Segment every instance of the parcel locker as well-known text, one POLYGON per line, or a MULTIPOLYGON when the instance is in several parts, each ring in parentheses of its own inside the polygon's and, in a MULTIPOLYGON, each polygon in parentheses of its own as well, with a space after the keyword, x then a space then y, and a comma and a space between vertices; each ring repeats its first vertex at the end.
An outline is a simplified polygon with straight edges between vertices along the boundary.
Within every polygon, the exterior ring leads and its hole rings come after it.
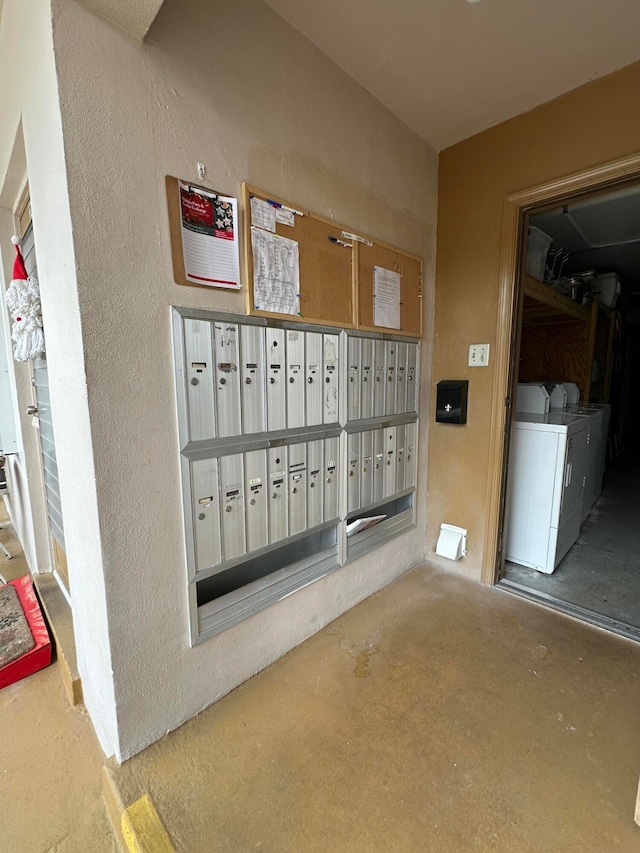
POLYGON ((385 401, 385 414, 392 415, 396 413, 397 370, 397 350, 398 344, 394 341, 388 341, 386 345, 386 378, 385 401))
POLYGON ((267 468, 267 455, 265 450, 256 450, 245 453, 244 461, 246 507, 246 548, 248 552, 264 547, 268 544, 268 526, 267 515, 268 493, 267 468))
POLYGON ((288 536, 288 490, 287 467, 286 460, 287 450, 285 446, 268 449, 268 458, 269 495, 268 506, 269 530, 269 542, 274 543, 288 536))
POLYGON ((194 460, 191 464, 191 483, 193 514, 195 563, 196 571, 201 571, 220 563, 222 559, 220 544, 220 520, 218 490, 218 459, 194 460))
POLYGON ((226 561, 242 555, 246 552, 244 484, 242 454, 219 457, 220 498, 223 558, 226 561))
POLYGON ((392 496, 396 490, 396 427, 391 427, 384 430, 385 453, 384 480, 384 497, 392 496))
POLYGON ((366 431, 361 433, 361 437, 360 458, 361 462, 360 483, 360 506, 367 506, 373 502, 373 431, 366 431))
POLYGON ((296 428, 305 426, 305 394, 304 371, 305 358, 304 349, 304 332, 295 330, 288 330, 284 333, 286 337, 287 393, 287 429, 296 428))
POLYGON ((375 340, 374 345, 374 417, 385 415, 385 387, 387 378, 386 363, 386 342, 381 340, 375 340))
POLYGON ((289 488, 288 493, 289 515, 289 535, 292 536, 305 530, 307 526, 307 518, 306 513, 307 499, 306 446, 303 442, 289 446, 288 451, 288 472, 289 488))
POLYGON ((405 424, 405 489, 414 488, 416 484, 416 475, 415 471, 416 459, 416 447, 417 425, 414 421, 414 423, 405 424))
POLYGON ((404 491, 405 487, 406 452, 405 439, 406 433, 404 424, 396 426, 396 480, 395 491, 398 492, 404 491))
POLYGON ((213 330, 213 324, 207 321, 184 319, 185 375, 187 385, 187 399, 189 430, 189 440, 194 441, 214 438, 216 434, 214 400, 213 330))
POLYGON ((319 333, 306 332, 306 426, 318 425, 323 423, 323 336, 319 333))
POLYGON ((385 495, 385 446, 385 430, 376 428, 373 432, 373 497, 374 503, 382 500, 385 495))
POLYGON ((323 463, 323 440, 316 440, 307 443, 307 480, 308 486, 307 509, 307 527, 311 528, 321 524, 323 520, 323 482, 324 478, 323 463))
POLYGON ((340 468, 339 464, 340 444, 339 436, 324 439, 324 470, 325 474, 324 491, 324 521, 329 521, 338 517, 339 513, 339 482, 340 478, 339 474, 340 468))
POLYGON ((360 506, 360 433, 353 433, 348 435, 347 440, 348 453, 347 458, 348 481, 347 488, 347 511, 352 512, 357 510, 360 506))
POLYGON ((218 321, 215 323, 214 336, 216 375, 216 405, 219 436, 228 436, 239 435, 241 431, 240 370, 238 344, 238 324, 218 321))
POLYGON ((407 345, 407 372, 406 380, 407 384, 406 399, 406 411, 410 412, 417 411, 417 365, 418 345, 412 343, 407 345))
POLYGON ((348 372, 347 385, 347 419, 351 421, 361 419, 361 339, 351 335, 348 339, 347 372, 348 372))
POLYGON ((267 328, 265 332, 267 363, 267 383, 266 387, 267 405, 267 427, 269 431, 282 430, 286 428, 286 368, 285 337, 284 330, 267 328))
POLYGON ((407 383, 406 379, 407 369, 407 356, 408 344, 405 342, 398 342, 397 347, 396 405, 396 413, 400 414, 407 411, 407 383))
POLYGON ((241 380, 242 418, 243 432, 247 434, 266 431, 265 378, 265 333, 262 327, 250 325, 240 325, 241 353, 241 380))
POLYGON ((374 410, 374 340, 370 338, 361 338, 361 417, 364 419, 372 418, 374 410))
POLYGON ((323 334, 324 362, 324 411, 323 420, 325 424, 330 423, 338 422, 338 389, 339 385, 338 366, 338 353, 339 339, 338 335, 330 334, 323 334))

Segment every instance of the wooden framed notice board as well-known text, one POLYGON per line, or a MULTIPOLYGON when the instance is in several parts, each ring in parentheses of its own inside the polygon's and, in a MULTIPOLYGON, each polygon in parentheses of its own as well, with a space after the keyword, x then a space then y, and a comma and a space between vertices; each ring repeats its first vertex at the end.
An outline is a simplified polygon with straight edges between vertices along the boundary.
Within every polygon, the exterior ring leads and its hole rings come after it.
POLYGON ((254 315, 291 320, 293 315, 304 321, 421 337, 422 329, 422 261, 419 257, 364 235, 352 227, 339 224, 288 201, 243 183, 244 229, 244 248, 247 313, 254 315))

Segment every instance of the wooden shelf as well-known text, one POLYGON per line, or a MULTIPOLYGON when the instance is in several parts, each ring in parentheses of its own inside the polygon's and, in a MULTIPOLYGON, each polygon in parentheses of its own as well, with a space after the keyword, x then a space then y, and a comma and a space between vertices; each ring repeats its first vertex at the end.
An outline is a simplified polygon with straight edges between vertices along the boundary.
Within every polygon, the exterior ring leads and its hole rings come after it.
POLYGON ((523 273, 523 290, 524 294, 523 315, 523 325, 570 322, 582 322, 587 323, 591 322, 592 311, 590 307, 583 306, 549 286, 523 273))

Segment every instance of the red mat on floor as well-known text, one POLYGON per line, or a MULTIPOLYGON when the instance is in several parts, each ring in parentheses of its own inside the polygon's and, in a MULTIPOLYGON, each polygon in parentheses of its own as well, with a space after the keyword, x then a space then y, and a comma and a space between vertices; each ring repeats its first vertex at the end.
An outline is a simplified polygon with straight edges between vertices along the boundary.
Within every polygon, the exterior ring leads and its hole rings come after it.
POLYGON ((51 643, 47 628, 30 578, 28 575, 9 582, 15 589, 29 626, 34 642, 34 648, 4 666, 0 670, 0 688, 7 686, 47 666, 51 660, 51 643))

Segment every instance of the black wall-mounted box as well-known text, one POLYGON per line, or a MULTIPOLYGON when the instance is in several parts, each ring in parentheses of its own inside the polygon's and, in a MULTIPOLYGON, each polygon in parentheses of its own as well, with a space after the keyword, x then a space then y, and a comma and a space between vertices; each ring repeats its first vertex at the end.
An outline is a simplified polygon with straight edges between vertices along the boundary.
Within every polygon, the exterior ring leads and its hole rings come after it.
POLYGON ((444 380, 437 383, 436 416, 436 422, 455 424, 466 424, 467 418, 468 380, 444 380))

